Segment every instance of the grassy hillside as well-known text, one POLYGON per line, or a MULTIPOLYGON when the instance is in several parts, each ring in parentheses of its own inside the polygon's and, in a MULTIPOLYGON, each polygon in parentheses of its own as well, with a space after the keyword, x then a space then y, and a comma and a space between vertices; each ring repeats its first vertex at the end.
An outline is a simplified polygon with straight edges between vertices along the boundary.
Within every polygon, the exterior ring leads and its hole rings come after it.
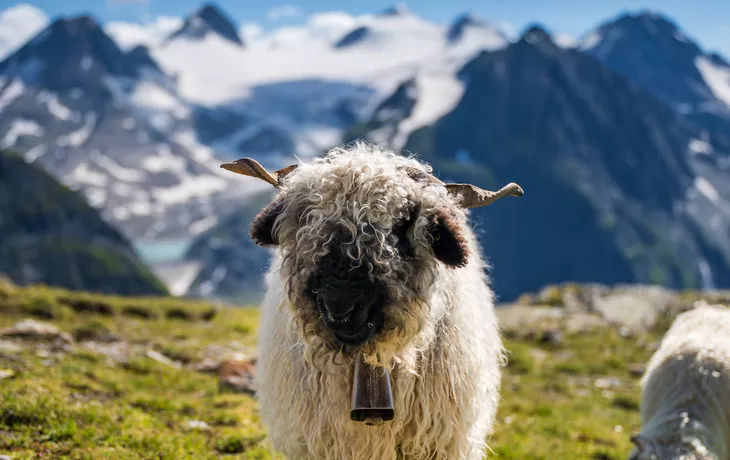
MULTIPOLYGON (((22 288, 0 283, 0 331, 28 318, 52 324, 67 334, 36 340, 0 336, 0 453, 15 459, 47 458, 92 459, 279 459, 269 450, 253 396, 221 390, 213 360, 235 352, 250 356, 255 353, 257 309, 216 308, 208 304, 164 298, 133 298, 102 297, 41 287, 22 288)), ((523 297, 523 303, 544 305, 515 306, 501 311, 510 361, 505 371, 499 420, 491 446, 498 459, 624 459, 630 448, 629 435, 639 428, 639 381, 642 365, 650 357, 669 321, 661 316, 648 332, 636 333, 608 325, 589 314, 566 315, 557 323, 549 312, 567 309, 562 290, 554 289, 539 297, 523 297)))

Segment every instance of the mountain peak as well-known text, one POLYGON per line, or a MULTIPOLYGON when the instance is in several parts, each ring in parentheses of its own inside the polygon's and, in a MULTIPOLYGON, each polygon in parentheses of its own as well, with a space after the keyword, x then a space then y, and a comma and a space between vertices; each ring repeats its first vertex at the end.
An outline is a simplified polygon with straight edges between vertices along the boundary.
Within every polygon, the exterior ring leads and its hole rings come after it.
POLYGON ((182 27, 178 30, 169 36, 168 41, 178 37, 184 37, 189 39, 198 40, 202 39, 210 33, 214 33, 231 42, 242 47, 244 44, 238 33, 235 23, 217 6, 212 3, 207 3, 186 19, 182 27))
POLYGON ((646 10, 625 13, 601 24, 598 28, 581 40, 580 49, 598 59, 611 69, 628 78, 640 87, 645 88, 664 101, 673 104, 688 104, 692 105, 713 100, 712 92, 697 66, 698 58, 706 56, 701 48, 677 26, 675 22, 663 15, 646 10))
POLYGON ((523 34, 518 41, 518 43, 527 43, 534 46, 547 46, 552 48, 556 46, 550 34, 545 27, 539 24, 533 24, 528 26, 523 34))
POLYGON ((376 15, 382 17, 400 17, 405 16, 410 14, 410 10, 405 3, 398 3, 393 6, 385 9, 376 15))
POLYGON ((487 22, 478 18, 471 13, 464 13, 456 18, 456 19, 452 24, 447 32, 447 40, 450 42, 454 42, 460 40, 463 36, 466 30, 471 27, 482 28, 488 28, 489 26, 487 22))
POLYGON ((139 68, 134 66, 126 57, 124 53, 91 16, 86 15, 76 17, 58 19, 38 34, 0 64, 0 74, 21 78, 26 84, 39 85, 50 89, 71 85, 100 84, 104 75, 112 75, 134 77, 138 75, 139 68))

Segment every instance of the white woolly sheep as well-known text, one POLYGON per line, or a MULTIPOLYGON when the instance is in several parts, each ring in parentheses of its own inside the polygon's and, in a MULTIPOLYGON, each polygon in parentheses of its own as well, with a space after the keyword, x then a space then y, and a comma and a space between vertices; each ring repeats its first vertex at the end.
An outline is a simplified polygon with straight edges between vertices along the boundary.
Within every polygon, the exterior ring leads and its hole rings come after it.
POLYGON ((730 460, 728 445, 730 438, 730 310, 721 306, 710 306, 704 305, 678 315, 649 362, 646 373, 642 380, 642 394, 641 409, 642 431, 631 439, 636 445, 630 456, 632 460, 660 459, 665 460, 730 460))
POLYGON ((494 193, 466 184, 445 184, 432 176, 430 167, 416 160, 360 143, 348 149, 335 149, 309 163, 291 166, 270 174, 250 158, 221 166, 231 171, 263 179, 280 189, 269 205, 253 220, 251 236, 259 245, 277 247, 267 278, 268 290, 261 308, 257 393, 273 447, 291 459, 344 460, 439 460, 482 459, 497 407, 503 351, 484 261, 464 208, 487 205, 506 195, 522 196, 522 189, 514 183, 494 193), (358 352, 371 364, 383 366, 391 375, 394 419, 374 427, 350 420, 353 368, 358 352))

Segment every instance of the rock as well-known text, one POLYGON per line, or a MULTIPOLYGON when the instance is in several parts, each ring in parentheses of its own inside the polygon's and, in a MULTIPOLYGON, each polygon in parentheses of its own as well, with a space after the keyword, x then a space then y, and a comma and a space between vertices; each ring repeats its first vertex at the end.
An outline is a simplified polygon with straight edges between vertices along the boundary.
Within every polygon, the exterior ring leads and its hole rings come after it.
POLYGON ((16 372, 10 369, 0 369, 0 380, 2 380, 14 377, 16 374, 16 372))
POLYGON ((606 389, 617 388, 621 386, 621 380, 616 377, 602 377, 595 380, 594 384, 597 388, 606 389))
POLYGON ((0 354, 5 353, 16 353, 21 351, 22 347, 19 345, 15 343, 7 341, 0 340, 0 354))
POLYGON ((188 365, 189 369, 199 372, 213 373, 218 372, 220 365, 223 360, 244 361, 250 357, 244 351, 244 347, 236 341, 234 341, 226 345, 213 344, 206 347, 200 355, 200 359, 188 365))
POLYGON ((539 342, 541 343, 553 345, 561 345, 563 342, 563 333, 558 329, 548 329, 543 331, 539 337, 539 342))
POLYGON ((603 319, 595 314, 576 311, 569 314, 565 321, 565 329, 568 334, 586 334, 607 326, 607 322, 603 319))
POLYGON ((646 332, 654 326, 663 314, 674 313, 680 305, 678 299, 673 293, 666 289, 658 286, 636 286, 618 288, 595 301, 594 310, 611 324, 620 328, 624 327, 632 333, 646 332))
POLYGON ((645 365, 641 363, 633 363, 628 366, 628 371, 631 376, 636 377, 641 377, 644 373, 646 369, 645 365))
POLYGON ((212 427, 204 421, 198 420, 191 420, 186 423, 185 427, 189 430, 205 431, 209 431, 212 427))
POLYGON ((254 395, 256 391, 255 388, 256 362, 255 358, 250 360, 225 360, 221 362, 218 370, 219 380, 219 389, 226 390, 254 395))
POLYGON ((148 358, 152 359, 160 363, 176 368, 182 368, 182 364, 178 362, 173 360, 166 356, 154 350, 148 350, 145 354, 148 358))
POLYGON ((585 285, 569 285, 564 288, 563 297, 563 304, 565 309, 575 312, 593 312, 596 301, 606 294, 610 290, 607 286, 599 284, 587 284, 585 285))
POLYGON ((132 356, 143 354, 143 346, 133 346, 126 342, 122 341, 107 343, 88 341, 81 344, 85 349, 106 356, 108 365, 114 365, 128 362, 132 356))
POLYGON ((12 460, 10 456, 4 455, 0 455, 0 460, 12 460))
POLYGON ((59 341, 69 345, 74 342, 73 337, 69 334, 60 330, 59 328, 52 324, 38 321, 31 319, 27 319, 17 323, 12 327, 0 332, 0 336, 24 339, 25 340, 50 341, 59 341))

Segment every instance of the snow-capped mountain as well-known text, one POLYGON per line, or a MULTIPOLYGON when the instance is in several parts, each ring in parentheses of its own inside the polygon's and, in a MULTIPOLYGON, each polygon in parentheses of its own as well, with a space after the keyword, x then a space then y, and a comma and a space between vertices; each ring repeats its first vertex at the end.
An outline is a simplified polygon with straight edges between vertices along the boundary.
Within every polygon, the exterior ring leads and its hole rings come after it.
POLYGON ((404 120, 399 139, 448 108, 461 86, 453 79, 453 71, 478 50, 503 47, 507 40, 491 26, 473 18, 448 28, 426 21, 403 7, 350 19, 346 26, 333 15, 318 17, 291 38, 283 31, 244 45, 238 27, 216 6, 206 3, 163 39, 142 39, 141 31, 116 23, 110 26, 115 38, 126 45, 122 49, 90 16, 56 19, 0 63, 0 102, 3 112, 0 128, 1 145, 24 152, 28 161, 37 161, 67 184, 80 190, 130 237, 141 238, 196 234, 215 222, 219 201, 238 196, 240 180, 216 168, 220 158, 255 156, 272 167, 295 156, 311 156, 340 143, 343 132, 373 112, 383 97, 406 78, 414 78, 416 92, 435 94, 438 101, 418 105, 410 120, 404 120), (351 47, 337 47, 337 43, 362 26, 368 29, 367 37, 351 47))
POLYGON ((629 13, 606 22, 582 39, 579 47, 631 81, 713 131, 728 133, 730 129, 730 64, 719 55, 705 51, 685 32, 671 20, 657 13, 643 11, 638 13, 629 13))
POLYGON ((497 29, 470 16, 469 22, 447 28, 424 19, 400 6, 380 14, 352 18, 347 30, 335 35, 330 20, 320 19, 297 31, 289 30, 290 38, 283 32, 240 46, 220 34, 210 33, 202 39, 180 40, 176 38, 152 50, 154 57, 168 73, 178 75, 179 91, 188 100, 198 105, 198 131, 220 155, 232 157, 253 154, 266 157, 293 154, 309 157, 339 143, 343 132, 355 122, 370 116, 370 112, 405 78, 416 78, 425 91, 436 91, 435 99, 458 93, 458 83, 452 78, 455 70, 478 51, 503 47, 508 41, 497 29), (457 28, 460 32, 450 36, 448 30, 457 28), (444 88, 447 94, 438 95, 444 88))
POLYGON ((201 40, 210 35, 216 35, 225 39, 239 46, 243 46, 244 44, 231 20, 222 13, 218 8, 211 4, 205 4, 193 14, 187 18, 181 28, 170 35, 167 41, 178 39, 195 40, 201 40))
POLYGON ((215 200, 238 179, 226 176, 210 152, 200 146, 188 126, 191 108, 178 96, 174 80, 162 72, 144 47, 137 47, 125 53, 111 40, 91 17, 82 17, 57 20, 0 64, 0 146, 25 153, 26 161, 36 162, 74 189, 81 189, 93 206, 103 210, 103 215, 133 238, 195 234, 215 223, 215 200))
MULTIPOLYGON (((570 280, 657 283, 669 286, 727 287, 730 276, 730 201, 725 195, 730 187, 730 163, 717 160, 730 154, 730 144, 706 136, 704 131, 669 107, 579 51, 558 45, 542 27, 532 27, 506 49, 482 53, 457 72, 463 87, 451 108, 402 140, 405 148, 430 162, 443 180, 476 183, 493 189, 513 180, 536 193, 519 204, 474 211, 486 254, 494 266, 494 285, 499 294, 508 299, 549 283, 570 280), (704 169, 701 174, 695 159, 701 156, 704 169)), ((353 135, 389 145, 398 133, 398 127, 415 114, 419 101, 414 80, 407 80, 377 108, 372 119, 355 129, 353 135)))

